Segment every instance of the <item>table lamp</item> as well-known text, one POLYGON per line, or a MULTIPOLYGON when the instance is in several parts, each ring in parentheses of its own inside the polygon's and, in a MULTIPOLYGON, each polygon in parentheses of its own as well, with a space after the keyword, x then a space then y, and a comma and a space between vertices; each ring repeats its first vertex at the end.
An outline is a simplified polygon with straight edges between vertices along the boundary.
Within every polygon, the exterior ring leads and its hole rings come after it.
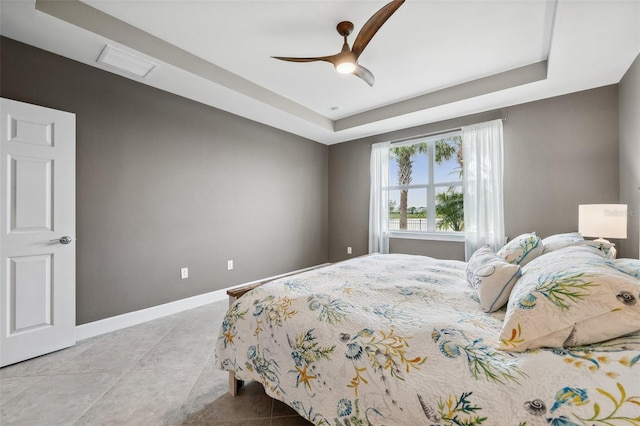
POLYGON ((624 239, 627 238, 627 205, 623 204, 588 204, 586 205, 579 205, 579 221, 578 232, 584 237, 597 237, 596 241, 612 244, 610 258, 615 258, 616 251, 612 243, 604 238, 624 239))

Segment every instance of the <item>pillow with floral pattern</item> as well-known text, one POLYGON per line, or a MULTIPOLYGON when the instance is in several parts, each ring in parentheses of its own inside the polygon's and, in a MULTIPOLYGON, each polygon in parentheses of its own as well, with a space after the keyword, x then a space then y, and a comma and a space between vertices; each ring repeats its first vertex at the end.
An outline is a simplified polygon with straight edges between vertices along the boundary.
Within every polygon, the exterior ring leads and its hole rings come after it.
POLYGON ((517 264, 523 266, 543 253, 544 248, 541 239, 535 233, 526 233, 518 236, 510 241, 497 252, 498 255, 502 257, 508 262, 512 264, 517 264))
POLYGON ((599 342, 631 333, 640 329, 640 280, 618 270, 612 261, 607 260, 597 248, 589 245, 580 245, 562 248, 535 259, 522 269, 522 276, 512 290, 499 340, 498 348, 507 351, 519 352, 529 349, 543 347, 557 348, 583 345, 599 342))

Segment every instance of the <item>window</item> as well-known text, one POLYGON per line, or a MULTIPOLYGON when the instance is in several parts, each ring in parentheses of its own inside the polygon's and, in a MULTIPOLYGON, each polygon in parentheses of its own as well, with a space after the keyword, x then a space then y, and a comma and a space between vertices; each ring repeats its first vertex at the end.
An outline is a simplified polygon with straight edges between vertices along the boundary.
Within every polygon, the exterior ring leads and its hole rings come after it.
POLYGON ((389 180, 388 184, 389 216, 389 231, 401 237, 401 233, 441 234, 462 234, 464 229, 463 186, 463 157, 461 132, 453 132, 435 136, 419 138, 392 144, 389 149, 389 180))
POLYGON ((491 121, 465 126, 458 132, 416 138, 399 143, 379 142, 371 145, 370 174, 369 242, 369 252, 389 253, 389 238, 415 238, 431 240, 464 241, 466 258, 479 248, 487 244, 497 251, 504 243, 503 174, 503 129, 502 118, 491 121))

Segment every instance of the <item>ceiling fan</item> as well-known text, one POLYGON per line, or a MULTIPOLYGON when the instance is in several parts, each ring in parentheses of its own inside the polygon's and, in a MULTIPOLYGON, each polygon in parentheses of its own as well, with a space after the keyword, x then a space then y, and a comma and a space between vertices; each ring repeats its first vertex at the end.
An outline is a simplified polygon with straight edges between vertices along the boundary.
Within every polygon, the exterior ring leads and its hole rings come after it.
POLYGON ((323 61, 332 63, 338 72, 347 74, 351 73, 365 81, 368 85, 373 86, 375 79, 372 73, 364 67, 358 64, 358 58, 376 33, 394 12, 403 4, 405 0, 394 0, 384 6, 373 15, 364 25, 358 34, 352 48, 350 48, 347 42, 347 38, 354 29, 354 23, 347 21, 342 21, 337 26, 337 30, 344 40, 341 52, 331 56, 315 57, 287 57, 273 56, 273 58, 285 61, 296 62, 308 62, 323 61))

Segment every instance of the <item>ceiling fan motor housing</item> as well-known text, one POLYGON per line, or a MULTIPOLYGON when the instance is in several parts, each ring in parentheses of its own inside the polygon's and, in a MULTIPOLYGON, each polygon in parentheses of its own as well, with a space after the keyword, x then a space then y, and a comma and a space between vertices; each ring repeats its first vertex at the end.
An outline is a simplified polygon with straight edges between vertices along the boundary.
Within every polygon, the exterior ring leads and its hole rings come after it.
POLYGON ((352 22, 348 21, 342 21, 336 27, 337 31, 341 36, 346 37, 350 35, 354 29, 354 25, 352 22))

